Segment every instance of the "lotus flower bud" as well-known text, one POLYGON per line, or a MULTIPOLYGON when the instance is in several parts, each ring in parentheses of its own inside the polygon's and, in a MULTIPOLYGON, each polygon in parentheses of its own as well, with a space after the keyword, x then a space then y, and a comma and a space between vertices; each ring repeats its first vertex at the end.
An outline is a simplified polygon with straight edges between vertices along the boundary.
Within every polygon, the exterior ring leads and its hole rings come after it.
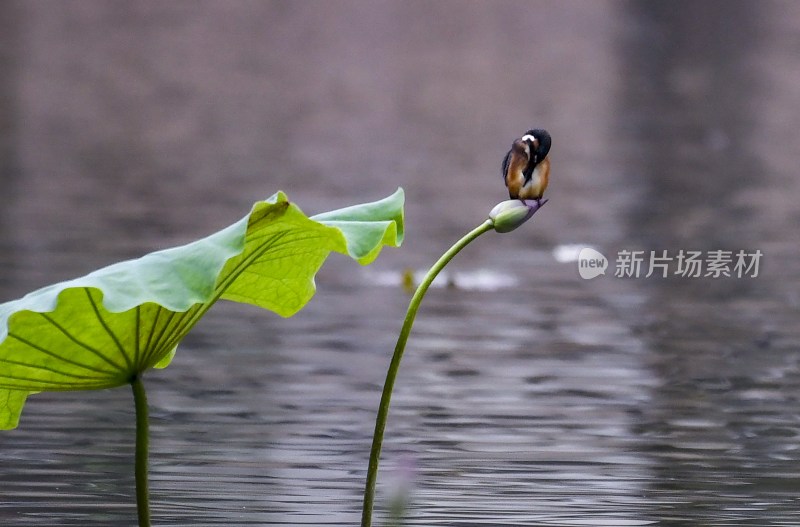
POLYGON ((511 232, 524 223, 542 206, 547 202, 547 200, 537 201, 524 201, 517 199, 513 199, 504 201, 496 205, 490 212, 489 217, 492 220, 495 231, 501 233, 511 232))

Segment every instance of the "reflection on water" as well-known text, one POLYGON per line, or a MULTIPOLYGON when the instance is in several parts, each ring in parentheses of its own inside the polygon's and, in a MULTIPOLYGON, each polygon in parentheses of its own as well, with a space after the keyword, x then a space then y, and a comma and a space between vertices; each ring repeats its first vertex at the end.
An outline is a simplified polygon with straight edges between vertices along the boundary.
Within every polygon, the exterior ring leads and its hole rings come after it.
MULTIPOLYGON (((446 287, 467 290, 497 291, 510 288, 518 285, 518 281, 515 276, 489 269, 478 269, 474 270, 450 273, 445 270, 439 273, 431 284, 432 289, 446 287)), ((424 279, 428 271, 427 269, 416 271, 406 270, 402 272, 392 271, 379 271, 369 270, 363 273, 365 281, 387 287, 405 287, 412 290, 424 279)))
MULTIPOLYGON (((800 253, 797 234, 795 131, 800 125, 800 81, 796 45, 800 8, 790 2, 536 3, 504 1, 480 4, 392 2, 376 3, 158 3, 0 4, 0 297, 4 300, 107 263, 210 233, 242 216, 252 202, 282 188, 309 213, 385 196, 401 184, 407 192, 408 242, 364 270, 336 257, 320 272, 318 296, 292 320, 236 305, 220 306, 190 335, 170 368, 150 375, 153 513, 159 525, 356 525, 374 416, 386 366, 409 296, 400 288, 403 269, 425 269, 457 238, 480 222, 504 193, 498 167, 512 137, 533 125, 547 127, 554 136, 551 205, 522 228, 508 235, 487 234, 459 255, 421 309, 396 388, 379 485, 379 518, 399 486, 410 484, 407 525, 555 525, 560 526, 795 525, 800 521, 797 401, 800 397, 800 253), (761 274, 756 279, 614 278, 614 255, 621 250, 762 250, 761 274), (573 253, 588 245, 610 258, 606 277, 579 279, 573 253)), ((133 523, 133 407, 128 389, 31 396, 19 430, 0 434, 0 523, 7 525, 113 525, 133 523)))

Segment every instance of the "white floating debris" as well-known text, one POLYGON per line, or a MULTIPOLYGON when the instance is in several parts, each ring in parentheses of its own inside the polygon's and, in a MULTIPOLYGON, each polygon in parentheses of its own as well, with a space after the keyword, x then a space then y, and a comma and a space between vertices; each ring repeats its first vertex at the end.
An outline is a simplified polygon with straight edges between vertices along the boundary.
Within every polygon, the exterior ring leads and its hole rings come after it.
POLYGON ((552 251, 552 255, 555 260, 560 263, 569 263, 578 261, 581 250, 588 248, 598 250, 594 246, 587 244, 574 243, 572 244, 564 244, 554 247, 552 251))

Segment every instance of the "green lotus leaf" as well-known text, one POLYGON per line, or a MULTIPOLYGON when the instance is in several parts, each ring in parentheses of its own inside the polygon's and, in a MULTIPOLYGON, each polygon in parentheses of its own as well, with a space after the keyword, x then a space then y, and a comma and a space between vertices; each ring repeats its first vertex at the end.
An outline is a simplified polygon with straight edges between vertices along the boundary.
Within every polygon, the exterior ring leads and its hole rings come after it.
POLYGON ((315 293, 314 276, 331 251, 345 254, 365 265, 375 259, 384 245, 400 246, 403 236, 403 190, 399 190, 383 200, 308 217, 281 192, 264 201, 257 202, 247 216, 221 231, 186 245, 151 253, 140 258, 111 265, 76 279, 41 288, 17 300, 0 305, 0 429, 16 428, 25 398, 34 392, 109 388, 128 383, 149 368, 167 366, 179 342, 218 299, 249 303, 288 317, 298 312, 315 293))

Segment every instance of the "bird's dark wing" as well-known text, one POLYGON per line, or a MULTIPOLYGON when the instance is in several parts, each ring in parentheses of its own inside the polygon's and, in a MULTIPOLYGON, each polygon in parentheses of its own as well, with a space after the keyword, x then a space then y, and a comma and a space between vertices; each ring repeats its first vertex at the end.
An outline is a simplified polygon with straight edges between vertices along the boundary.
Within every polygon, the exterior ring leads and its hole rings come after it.
POLYGON ((512 154, 512 150, 509 150, 504 159, 502 165, 502 172, 501 172, 504 182, 506 179, 506 177, 510 162, 510 159, 512 154))

